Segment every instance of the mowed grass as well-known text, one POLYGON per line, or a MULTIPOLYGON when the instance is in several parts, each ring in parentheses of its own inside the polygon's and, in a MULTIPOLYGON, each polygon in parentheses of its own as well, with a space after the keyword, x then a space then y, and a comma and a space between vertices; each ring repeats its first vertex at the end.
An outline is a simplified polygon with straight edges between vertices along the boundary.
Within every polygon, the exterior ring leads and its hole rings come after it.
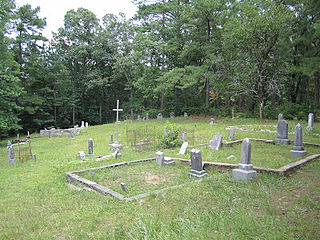
MULTIPOLYGON (((67 137, 53 138, 52 142, 46 138, 32 138, 32 151, 37 155, 37 163, 32 160, 14 165, 8 165, 6 146, 7 139, 1 142, 0 156, 0 239, 317 239, 320 234, 319 222, 320 216, 320 163, 319 159, 313 161, 286 178, 270 174, 258 174, 257 178, 246 184, 231 181, 231 170, 223 173, 214 171, 208 173, 213 177, 205 179, 200 183, 195 183, 157 195, 153 195, 141 200, 127 203, 92 192, 75 190, 69 187, 64 172, 101 166, 124 161, 136 160, 155 156, 155 151, 137 152, 126 144, 125 128, 148 127, 163 130, 167 120, 153 121, 145 122, 128 121, 120 123, 120 140, 124 145, 121 159, 108 159, 97 162, 92 159, 81 160, 76 157, 77 152, 81 150, 87 151, 87 143, 90 136, 94 141, 94 152, 96 156, 109 154, 109 134, 115 133, 115 124, 95 126, 82 130, 82 134, 73 139, 67 137)), ((219 131, 226 140, 228 136, 227 126, 252 125, 276 125, 276 121, 263 121, 252 119, 243 119, 233 120, 226 118, 216 119, 216 125, 209 126, 210 118, 196 117, 187 119, 179 118, 168 120, 184 128, 195 128, 196 144, 206 143, 219 131)), ((284 153, 289 157, 284 161, 291 161, 288 153, 292 146, 275 146, 268 144, 252 142, 252 161, 255 166, 277 168, 276 163, 284 153)), ((240 145, 230 148, 225 148, 218 152, 203 148, 203 161, 221 162, 230 154, 238 158, 229 161, 237 164, 240 160, 240 145), (220 154, 224 154, 216 158, 220 154)), ((308 122, 301 122, 304 129, 303 142, 320 143, 319 131, 320 127, 319 123, 315 123, 315 130, 308 133, 304 131, 308 122)), ((275 139, 277 134, 258 132, 242 132, 236 130, 236 139, 251 137, 267 139, 275 139)), ((179 153, 179 148, 174 149, 162 149, 168 157, 179 153)), ((289 131, 293 131, 297 121, 289 121, 289 131)), ((318 148, 311 149, 305 148, 310 153, 320 153, 318 148)), ((180 157, 189 159, 189 150, 186 155, 180 157)), ((294 140, 294 135, 289 135, 289 139, 294 140)))

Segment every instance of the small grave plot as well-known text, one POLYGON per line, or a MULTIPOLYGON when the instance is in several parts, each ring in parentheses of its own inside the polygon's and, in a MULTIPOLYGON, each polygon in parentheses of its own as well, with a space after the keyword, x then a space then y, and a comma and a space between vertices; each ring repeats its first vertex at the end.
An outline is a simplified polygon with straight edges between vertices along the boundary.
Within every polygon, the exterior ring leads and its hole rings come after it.
POLYGON ((76 171, 70 173, 66 173, 68 180, 72 183, 81 183, 89 187, 105 194, 109 194, 121 200, 131 201, 132 200, 142 198, 154 193, 160 193, 167 190, 177 188, 198 181, 190 178, 189 173, 190 167, 178 162, 171 166, 163 167, 158 166, 154 160, 140 160, 129 162, 111 165, 93 169, 88 169, 76 171), (128 192, 126 192, 123 186, 123 182, 128 192))

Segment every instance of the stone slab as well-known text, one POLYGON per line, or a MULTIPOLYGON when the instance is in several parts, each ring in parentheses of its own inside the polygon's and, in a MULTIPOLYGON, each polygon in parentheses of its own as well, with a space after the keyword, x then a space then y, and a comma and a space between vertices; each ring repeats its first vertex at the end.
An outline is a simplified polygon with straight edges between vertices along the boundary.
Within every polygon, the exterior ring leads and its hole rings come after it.
POLYGON ((245 171, 247 170, 237 169, 233 169, 232 172, 232 179, 235 181, 249 181, 257 177, 257 172, 255 170, 245 171))

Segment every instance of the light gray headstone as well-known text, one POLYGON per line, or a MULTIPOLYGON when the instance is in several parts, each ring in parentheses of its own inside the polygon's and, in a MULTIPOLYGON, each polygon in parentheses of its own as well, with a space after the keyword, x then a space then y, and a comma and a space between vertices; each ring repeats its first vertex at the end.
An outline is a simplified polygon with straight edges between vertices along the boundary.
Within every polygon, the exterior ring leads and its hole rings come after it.
POLYGON ((284 120, 283 115, 281 112, 278 116, 278 121, 283 120, 284 120))
POLYGON ((93 155, 93 141, 91 137, 88 141, 88 157, 92 157, 93 155))
POLYGON ((302 139, 302 126, 298 123, 295 129, 295 140, 293 148, 290 152, 291 157, 302 157, 306 155, 307 153, 304 149, 302 139))
POLYGON ((184 155, 185 154, 188 147, 188 142, 184 142, 181 147, 179 153, 180 155, 184 155))
POLYGON ((164 153, 159 151, 157 152, 156 153, 156 163, 160 166, 164 166, 164 153))
POLYGON ((242 143, 241 150, 241 164, 251 164, 251 144, 249 138, 245 138, 242 143))
POLYGON ((142 120, 141 119, 140 115, 138 115, 137 118, 138 121, 142 120))
POLYGON ((196 149, 192 149, 190 152, 191 162, 191 169, 189 173, 190 177, 195 177, 199 178, 203 177, 207 175, 205 171, 203 169, 202 161, 201 150, 196 149))
POLYGON ((209 143, 211 150, 220 150, 220 149, 222 145, 223 136, 218 132, 217 134, 213 136, 213 139, 209 141, 209 143))
POLYGON ((234 107, 232 107, 232 119, 236 118, 235 117, 234 107))
POLYGON ((70 133, 70 136, 73 140, 74 138, 74 131, 73 129, 70 133))
POLYGON ((16 164, 16 160, 14 156, 14 150, 12 145, 10 141, 8 141, 7 145, 8 159, 8 163, 11 164, 16 164))
POLYGON ((181 139, 185 140, 187 137, 187 133, 186 132, 182 132, 181 135, 181 139))
POLYGON ((81 128, 84 128, 85 127, 84 122, 85 121, 81 121, 81 128))
POLYGON ((83 151, 79 151, 77 155, 79 157, 82 159, 86 158, 85 157, 85 152, 83 151))
POLYGON ((160 113, 158 113, 157 118, 157 120, 163 120, 163 115, 160 113))
POLYGON ((149 120, 149 116, 148 113, 146 113, 145 120, 149 120))
POLYGON ((50 129, 49 132, 49 139, 53 138, 52 137, 52 131, 54 130, 50 129))
POLYGON ((210 121, 210 125, 214 125, 215 123, 215 122, 214 118, 211 118, 210 121))
POLYGON ((233 140, 234 138, 235 133, 234 129, 230 129, 229 132, 228 140, 229 138, 229 140, 233 140))
POLYGON ((290 140, 288 138, 288 124, 286 120, 281 119, 278 121, 277 130, 277 137, 275 141, 276 143, 281 144, 288 145, 290 144, 290 140))
POLYGON ((87 129, 89 125, 88 122, 85 122, 85 126, 87 129))
POLYGON ((313 113, 309 113, 308 118, 308 124, 307 131, 311 131, 313 129, 314 123, 314 114, 313 113))
POLYGON ((184 112, 184 118, 187 118, 188 116, 187 112, 184 112))

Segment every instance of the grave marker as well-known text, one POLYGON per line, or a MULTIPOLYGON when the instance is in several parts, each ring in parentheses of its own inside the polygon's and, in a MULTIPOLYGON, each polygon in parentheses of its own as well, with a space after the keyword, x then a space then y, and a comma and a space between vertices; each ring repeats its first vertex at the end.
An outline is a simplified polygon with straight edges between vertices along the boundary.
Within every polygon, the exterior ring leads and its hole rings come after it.
POLYGON ((183 143, 180 149, 179 153, 180 155, 184 155, 185 154, 188 147, 188 142, 187 141, 183 143))
POLYGON ((196 149, 192 149, 190 152, 191 162, 191 169, 189 172, 190 177, 194 177, 199 178, 206 176, 208 174, 203 170, 202 161, 201 150, 196 149))
POLYGON ((8 160, 8 164, 16 164, 16 160, 14 156, 14 150, 12 145, 10 141, 9 140, 7 144, 8 160))
POLYGON ((84 121, 81 121, 81 128, 85 128, 84 121))
POLYGON ((214 125, 215 124, 214 120, 215 122, 214 118, 211 118, 210 121, 210 125, 214 125))
POLYGON ((157 152, 156 153, 156 163, 160 166, 164 166, 164 153, 159 151, 157 152))
POLYGON ((230 129, 229 132, 228 140, 229 138, 229 140, 233 140, 234 138, 235 133, 234 129, 230 129))
POLYGON ((313 113, 309 113, 308 118, 308 126, 306 130, 309 131, 313 130, 314 122, 314 114, 313 113))
POLYGON ((94 156, 93 153, 93 141, 91 137, 88 141, 88 157, 90 157, 94 156))
POLYGON ((295 129, 295 140, 293 148, 290 152, 291 157, 302 157, 306 155, 307 153, 304 149, 302 139, 302 126, 298 123, 295 129))
POLYGON ((85 159, 85 152, 83 151, 79 151, 77 155, 79 157, 82 159, 85 159))
POLYGON ((88 126, 88 122, 85 122, 85 127, 88 128, 89 124, 88 126))
POLYGON ((184 118, 187 118, 188 116, 187 112, 184 112, 184 118))
POLYGON ((290 140, 288 138, 288 124, 286 120, 280 118, 280 113, 279 115, 279 119, 277 127, 277 137, 275 141, 276 143, 281 144, 288 145, 290 144, 290 140))
POLYGON ((213 139, 209 141, 209 143, 211 150, 220 150, 220 149, 222 145, 223 136, 218 132, 217 134, 213 136, 213 139))
POLYGON ((160 113, 158 113, 157 118, 157 120, 163 120, 163 115, 160 113))
POLYGON ((125 183, 121 182, 123 183, 120 183, 123 190, 127 193, 129 193, 127 186, 126 187, 125 183))

